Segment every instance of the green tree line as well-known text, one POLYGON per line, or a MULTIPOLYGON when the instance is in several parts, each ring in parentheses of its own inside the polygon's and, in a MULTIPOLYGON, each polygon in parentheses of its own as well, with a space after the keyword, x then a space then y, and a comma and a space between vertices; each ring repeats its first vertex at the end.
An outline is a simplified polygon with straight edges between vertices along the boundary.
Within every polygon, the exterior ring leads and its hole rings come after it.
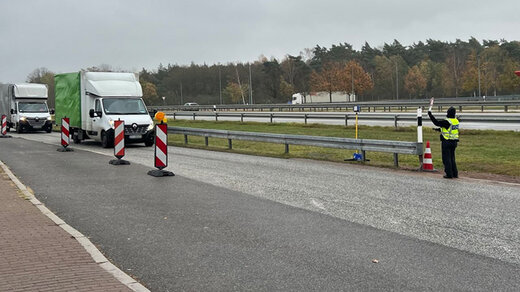
MULTIPOLYGON (((514 70, 520 70, 520 41, 484 40, 480 42, 473 37, 466 41, 445 42, 431 39, 406 46, 395 40, 380 47, 373 47, 366 43, 358 51, 347 43, 333 44, 330 48, 318 46, 305 50, 297 56, 288 55, 282 59, 260 57, 256 62, 248 63, 171 65, 164 66, 160 64, 156 70, 141 69, 140 76, 145 101, 150 105, 167 104, 182 104, 186 102, 196 102, 200 104, 212 104, 249 103, 251 95, 253 103, 285 103, 290 101, 292 94, 298 92, 305 94, 318 91, 354 93, 360 101, 399 99, 411 99, 431 97, 483 96, 517 94, 520 90, 520 79, 514 74, 514 70)), ((46 83, 53 89, 52 72, 44 68, 38 68, 28 76, 28 81, 46 83)), ((110 65, 101 65, 86 70, 111 71, 110 65)))

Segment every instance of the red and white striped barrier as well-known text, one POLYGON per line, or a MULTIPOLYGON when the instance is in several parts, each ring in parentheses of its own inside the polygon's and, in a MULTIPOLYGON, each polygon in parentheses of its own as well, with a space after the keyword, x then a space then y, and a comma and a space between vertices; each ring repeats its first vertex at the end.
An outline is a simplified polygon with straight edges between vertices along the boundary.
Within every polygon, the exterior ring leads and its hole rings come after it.
POLYGON ((155 159, 154 166, 159 170, 152 170, 147 173, 153 176, 159 177, 166 176, 174 176, 173 172, 163 170, 164 167, 165 169, 168 165, 167 143, 168 141, 167 128, 167 124, 162 123, 156 125, 155 130, 155 150, 154 155, 155 159))
POLYGON ((109 161, 110 164, 117 165, 128 165, 131 163, 125 160, 122 160, 122 156, 123 158, 125 154, 125 142, 124 138, 125 134, 124 127, 125 129, 124 122, 125 121, 118 120, 114 122, 114 156, 118 159, 109 161))
POLYGON ((1 135, 4 136, 7 134, 7 119, 6 115, 1 115, 1 135))
POLYGON ((1 115, 0 134, 0 138, 11 138, 11 136, 9 135, 7 135, 7 116, 5 115, 1 115))
POLYGON ((68 147, 70 143, 70 119, 66 117, 63 117, 61 121, 61 144, 62 148, 58 148, 57 151, 63 152, 74 151, 71 149, 66 147, 68 147))

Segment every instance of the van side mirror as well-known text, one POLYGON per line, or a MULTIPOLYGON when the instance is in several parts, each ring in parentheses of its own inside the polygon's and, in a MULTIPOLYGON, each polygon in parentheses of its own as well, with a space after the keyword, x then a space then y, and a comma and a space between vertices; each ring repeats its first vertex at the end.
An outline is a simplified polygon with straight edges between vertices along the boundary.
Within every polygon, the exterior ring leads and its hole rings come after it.
POLYGON ((95 117, 95 113, 94 109, 90 109, 89 111, 89 115, 92 119, 93 118, 95 117))
POLYGON ((52 109, 48 112, 52 115, 53 114, 55 114, 55 110, 53 109, 52 109))
POLYGON ((17 112, 13 109, 11 109, 10 112, 11 114, 15 114, 17 112))

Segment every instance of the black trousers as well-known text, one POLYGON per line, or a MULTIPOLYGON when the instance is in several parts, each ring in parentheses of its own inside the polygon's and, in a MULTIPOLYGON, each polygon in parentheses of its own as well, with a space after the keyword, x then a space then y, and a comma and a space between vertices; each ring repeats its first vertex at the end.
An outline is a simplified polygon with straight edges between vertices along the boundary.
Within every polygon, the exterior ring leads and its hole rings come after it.
POLYGON ((449 177, 458 177, 458 172, 456 164, 455 156, 455 152, 457 145, 457 141, 453 140, 442 140, 442 159, 446 176, 449 177))

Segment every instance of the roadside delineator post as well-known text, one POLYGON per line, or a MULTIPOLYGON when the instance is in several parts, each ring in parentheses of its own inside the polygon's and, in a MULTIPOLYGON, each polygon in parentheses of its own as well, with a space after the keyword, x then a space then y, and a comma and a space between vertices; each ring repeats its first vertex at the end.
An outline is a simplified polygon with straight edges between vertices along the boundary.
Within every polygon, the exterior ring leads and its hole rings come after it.
POLYGON ((68 148, 70 141, 70 119, 66 117, 63 117, 61 121, 61 145, 62 147, 57 149, 57 151, 62 152, 69 152, 74 150, 70 148, 68 148))
POLYGON ((6 115, 1 115, 1 117, 0 138, 11 138, 11 136, 9 135, 7 135, 7 119, 6 115))
POLYGON ((156 124, 155 129, 155 145, 154 157, 155 159, 154 166, 158 169, 154 170, 149 170, 148 174, 155 177, 174 176, 174 173, 169 171, 163 170, 168 166, 167 143, 168 139, 167 132, 167 125, 162 120, 160 124, 156 124))
POLYGON ((131 163, 130 162, 122 159, 123 156, 124 158, 125 152, 125 143, 124 136, 125 134, 124 127, 125 129, 124 122, 119 119, 116 121, 114 121, 114 155, 117 159, 110 160, 108 164, 117 165, 128 165, 131 163))
MULTIPOLYGON (((420 145, 422 151, 423 138, 422 123, 422 107, 418 107, 417 112, 417 143, 418 143, 422 144, 420 145)), ((419 170, 423 170, 423 155, 421 154, 417 157, 419 158, 420 166, 419 170)))

